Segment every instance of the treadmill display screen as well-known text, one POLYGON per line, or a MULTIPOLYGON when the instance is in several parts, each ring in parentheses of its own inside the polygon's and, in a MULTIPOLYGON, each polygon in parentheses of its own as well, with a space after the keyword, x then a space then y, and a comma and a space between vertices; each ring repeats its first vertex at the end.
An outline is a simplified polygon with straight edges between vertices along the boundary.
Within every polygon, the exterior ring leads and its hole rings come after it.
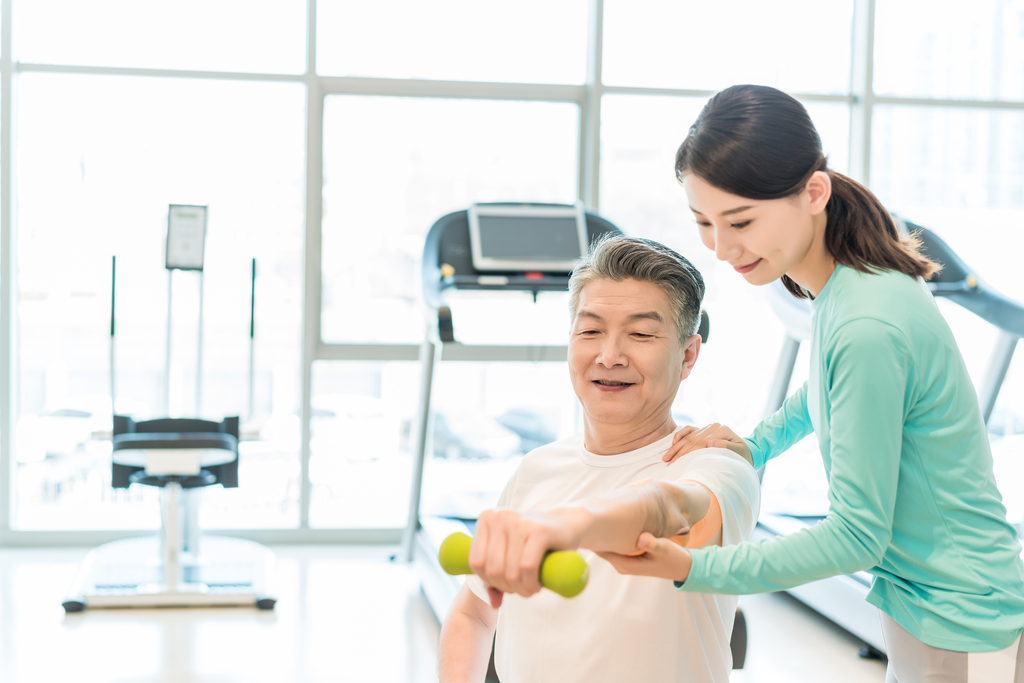
POLYGON ((480 215, 478 219, 480 254, 486 258, 505 261, 563 262, 581 258, 578 224, 576 216, 557 217, 480 215))

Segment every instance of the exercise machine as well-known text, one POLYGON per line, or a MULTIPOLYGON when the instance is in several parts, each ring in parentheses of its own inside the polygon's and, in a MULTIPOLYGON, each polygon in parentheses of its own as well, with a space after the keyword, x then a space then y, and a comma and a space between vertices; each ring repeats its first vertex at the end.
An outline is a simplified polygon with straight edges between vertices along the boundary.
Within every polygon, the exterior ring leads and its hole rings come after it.
MULTIPOLYGON (((901 232, 918 234, 922 244, 922 253, 944 267, 927 285, 934 296, 949 299, 999 330, 978 395, 984 420, 988 423, 1011 361, 1018 339, 1024 335, 1024 305, 1005 296, 989 285, 959 258, 952 248, 932 231, 898 217, 894 217, 901 232)), ((864 600, 870 588, 872 577, 866 571, 847 576, 837 576, 796 587, 787 592, 861 639, 877 652, 886 652, 876 608, 864 600)), ((787 396, 801 344, 810 337, 810 302, 792 297, 777 280, 767 287, 768 300, 785 327, 786 334, 769 394, 766 415, 770 415, 780 408, 787 396)), ((823 518, 823 512, 805 509, 793 514, 761 513, 754 539, 763 539, 789 534, 814 525, 823 518)), ((827 509, 827 500, 820 507, 827 509)))
POLYGON ((90 552, 75 579, 62 606, 69 613, 91 607, 244 606, 272 609, 276 601, 270 588, 275 558, 268 548, 248 540, 224 537, 204 537, 199 533, 197 489, 219 483, 227 488, 238 486, 238 417, 229 417, 220 422, 183 418, 168 418, 137 422, 127 416, 114 416, 112 483, 115 488, 145 485, 161 487, 162 525, 160 536, 125 539, 106 544, 90 552))
MULTIPOLYGON (((239 441, 239 417, 228 417, 219 422, 189 418, 165 418, 143 421, 114 414, 112 436, 112 486, 119 489, 141 484, 161 488, 161 530, 159 536, 132 538, 108 543, 91 551, 80 568, 62 605, 67 612, 79 612, 87 607, 248 606, 271 610, 277 604, 271 586, 276 558, 266 546, 243 539, 201 536, 198 521, 198 490, 218 483, 227 488, 238 487, 239 441)), ((196 408, 201 407, 202 283, 207 207, 172 205, 169 210, 166 268, 169 274, 165 390, 169 393, 174 270, 196 271, 200 279, 199 346, 196 380, 196 408)), ((112 407, 115 399, 115 308, 116 258, 112 260, 110 386, 112 407)), ((252 414, 253 345, 255 325, 255 286, 256 264, 253 258, 250 327, 249 410, 252 414)))

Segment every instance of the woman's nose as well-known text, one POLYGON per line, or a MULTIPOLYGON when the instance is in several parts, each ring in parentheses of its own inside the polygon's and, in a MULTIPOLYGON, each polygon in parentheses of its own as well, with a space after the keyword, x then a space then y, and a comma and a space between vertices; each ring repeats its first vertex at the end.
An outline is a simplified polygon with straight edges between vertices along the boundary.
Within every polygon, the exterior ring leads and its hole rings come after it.
POLYGON ((730 232, 730 228, 723 228, 715 227, 713 232, 714 236, 714 249, 717 259, 723 261, 728 261, 736 255, 739 251, 738 246, 730 232))

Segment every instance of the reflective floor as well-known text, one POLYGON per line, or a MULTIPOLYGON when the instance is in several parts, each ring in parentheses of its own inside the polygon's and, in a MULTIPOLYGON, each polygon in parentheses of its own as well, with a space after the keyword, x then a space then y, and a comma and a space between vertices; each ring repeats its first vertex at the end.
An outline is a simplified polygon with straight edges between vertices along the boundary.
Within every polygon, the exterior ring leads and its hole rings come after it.
MULTIPOLYGON (((436 681, 436 646, 439 629, 409 567, 388 562, 391 547, 277 546, 279 603, 274 612, 239 609, 94 610, 66 616, 59 603, 87 549, 0 549, 0 682, 19 683, 71 680, 87 682, 216 683, 351 681, 361 683, 414 683, 436 681)), ((861 643, 785 595, 761 595, 742 599, 748 621, 750 642, 746 669, 733 673, 733 683, 763 683, 828 680, 843 683, 880 683, 884 678, 884 662, 859 659, 856 655, 861 643)))

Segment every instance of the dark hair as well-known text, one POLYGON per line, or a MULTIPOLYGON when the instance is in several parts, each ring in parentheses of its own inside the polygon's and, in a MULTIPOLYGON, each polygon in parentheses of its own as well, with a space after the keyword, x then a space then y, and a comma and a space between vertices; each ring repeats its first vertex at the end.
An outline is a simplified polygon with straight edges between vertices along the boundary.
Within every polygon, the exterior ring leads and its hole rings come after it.
MULTIPOLYGON (((692 173, 717 188, 742 197, 761 200, 785 198, 802 192, 812 174, 820 170, 828 173, 832 184, 832 193, 826 208, 825 246, 837 262, 868 274, 886 268, 927 280, 942 267, 920 253, 920 242, 916 234, 900 234, 893 218, 873 193, 861 184, 828 168, 819 136, 805 108, 794 98, 774 88, 754 85, 735 85, 714 95, 702 109, 676 154, 675 173, 681 183, 685 173, 692 173)), ((785 274, 782 279, 788 291, 798 298, 807 298, 808 292, 785 274)))
POLYGON ((655 284, 665 292, 672 306, 679 342, 684 345, 690 335, 697 334, 700 323, 701 304, 705 291, 705 284, 700 273, 689 260, 668 247, 648 239, 607 233, 591 246, 588 254, 579 260, 571 275, 569 284, 571 317, 574 323, 578 311, 580 294, 587 284, 598 279, 621 281, 629 279, 655 284))

